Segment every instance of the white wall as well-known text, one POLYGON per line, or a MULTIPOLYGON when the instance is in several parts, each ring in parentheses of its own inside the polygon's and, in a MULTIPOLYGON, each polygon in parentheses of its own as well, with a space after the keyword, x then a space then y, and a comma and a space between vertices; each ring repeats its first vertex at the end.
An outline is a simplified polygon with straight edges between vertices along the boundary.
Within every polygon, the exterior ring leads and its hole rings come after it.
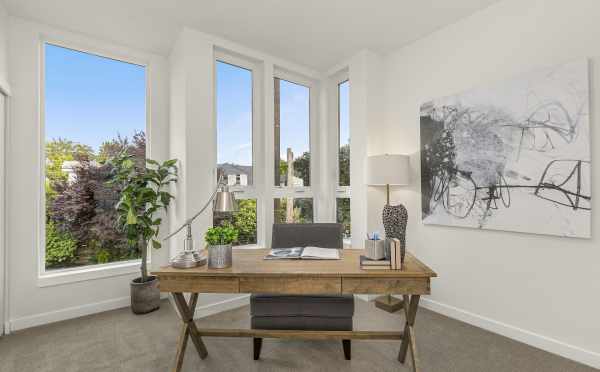
MULTIPOLYGON (((43 138, 40 129, 40 55, 42 38, 61 40, 88 50, 103 51, 115 56, 129 57, 148 62, 149 112, 150 125, 148 129, 149 147, 149 156, 158 160, 165 159, 168 154, 168 66, 165 58, 135 51, 12 17, 10 22, 8 63, 11 71, 10 80, 13 91, 7 150, 7 245, 9 268, 9 314, 11 329, 17 329, 89 313, 127 305, 129 301, 129 281, 138 273, 43 287, 38 277, 38 252, 40 236, 40 216, 41 154, 43 138)), ((152 251, 152 266, 166 261, 166 249, 161 252, 152 251)))
MULTIPOLYGON (((591 126, 600 115, 600 103, 596 93, 600 86, 600 75, 597 71, 600 60, 599 24, 600 2, 593 0, 566 1, 556 0, 519 1, 505 0, 391 54, 386 59, 386 88, 385 132, 370 134, 383 138, 383 152, 411 154, 414 179, 411 187, 396 190, 393 194, 393 201, 406 203, 409 213, 408 248, 439 273, 439 278, 433 280, 432 293, 422 304, 436 310, 596 367, 600 367, 600 223, 594 211, 592 239, 577 239, 437 226, 426 226, 421 223, 419 171, 419 108, 421 103, 478 86, 499 81, 527 71, 588 56, 591 61, 591 126)), ((381 208, 381 195, 371 195, 369 202, 370 215, 375 215, 381 208)), ((593 150, 593 182, 599 182, 600 152, 593 150)), ((592 148, 600 143, 600 131, 592 130, 592 148)), ((593 199, 593 211, 600 208, 598 200, 593 199)))
MULTIPOLYGON (((5 186, 5 144, 6 116, 7 100, 3 95, 0 99, 1 101, 0 120, 0 335, 4 333, 5 313, 5 307, 6 303, 5 298, 5 266, 6 262, 5 257, 5 200, 4 196, 5 186)), ((10 92, 7 77, 8 77, 6 55, 7 57, 8 20, 8 16, 5 9, 4 4, 0 2, 0 91, 6 94, 10 92)))
POLYGON ((8 70, 7 55, 8 33, 8 14, 3 3, 0 1, 0 87, 6 87, 8 84, 8 70))

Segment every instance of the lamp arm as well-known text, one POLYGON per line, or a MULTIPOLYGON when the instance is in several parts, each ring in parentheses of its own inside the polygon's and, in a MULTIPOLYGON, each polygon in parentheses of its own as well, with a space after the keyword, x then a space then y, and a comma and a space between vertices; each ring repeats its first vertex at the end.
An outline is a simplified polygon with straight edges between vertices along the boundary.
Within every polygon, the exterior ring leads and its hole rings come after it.
POLYGON ((188 225, 188 235, 190 235, 190 230, 189 228, 194 220, 204 212, 214 199, 220 187, 224 185, 223 177, 221 177, 218 182, 217 185, 212 194, 206 203, 202 208, 202 209, 195 214, 191 217, 186 220, 177 230, 171 233, 166 237, 162 240, 164 241, 168 240, 179 232, 188 225))

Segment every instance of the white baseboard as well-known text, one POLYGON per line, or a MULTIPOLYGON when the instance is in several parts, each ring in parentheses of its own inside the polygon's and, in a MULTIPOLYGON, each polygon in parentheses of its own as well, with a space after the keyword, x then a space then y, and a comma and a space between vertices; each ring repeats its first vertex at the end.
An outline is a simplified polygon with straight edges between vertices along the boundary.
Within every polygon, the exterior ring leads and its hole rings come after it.
MULTIPOLYGON (((66 308, 54 311, 42 313, 24 317, 9 320, 6 324, 5 328, 6 334, 24 329, 79 317, 131 306, 130 296, 126 296, 90 304, 66 308)), ((167 295, 161 293, 161 299, 167 298, 167 295)))
POLYGON ((194 318, 200 318, 241 307, 249 304, 250 294, 246 294, 221 301, 202 306, 197 306, 195 311, 194 318))
POLYGON ((24 317, 9 320, 9 332, 12 332, 28 328, 55 322, 79 317, 130 306, 130 297, 128 296, 85 305, 70 307, 54 311, 42 313, 24 317))
POLYGON ((421 305, 427 309, 481 328, 527 344, 532 346, 561 356, 595 368, 600 368, 600 354, 595 352, 572 345, 526 330, 507 324, 461 309, 425 298, 421 298, 421 305))

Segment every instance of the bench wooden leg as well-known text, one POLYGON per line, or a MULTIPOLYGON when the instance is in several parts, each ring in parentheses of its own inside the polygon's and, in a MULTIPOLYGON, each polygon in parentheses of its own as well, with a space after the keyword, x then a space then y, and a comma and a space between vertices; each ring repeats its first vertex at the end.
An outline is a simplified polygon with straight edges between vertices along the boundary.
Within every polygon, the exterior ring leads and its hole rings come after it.
POLYGON ((175 364, 172 370, 174 372, 179 372, 183 364, 183 361, 187 344, 188 337, 191 338, 198 352, 201 359, 205 359, 208 354, 205 346, 200 336, 193 319, 194 312, 198 299, 198 293, 192 293, 188 304, 185 300, 183 293, 172 293, 174 301, 183 323, 180 334, 176 356, 175 364))
POLYGON ((398 356, 398 360, 403 364, 405 361, 409 346, 410 347, 412 363, 414 372, 420 371, 420 363, 418 356, 415 336, 414 325, 420 297, 419 295, 411 295, 413 296, 403 295, 404 300, 405 322, 403 337, 398 356))

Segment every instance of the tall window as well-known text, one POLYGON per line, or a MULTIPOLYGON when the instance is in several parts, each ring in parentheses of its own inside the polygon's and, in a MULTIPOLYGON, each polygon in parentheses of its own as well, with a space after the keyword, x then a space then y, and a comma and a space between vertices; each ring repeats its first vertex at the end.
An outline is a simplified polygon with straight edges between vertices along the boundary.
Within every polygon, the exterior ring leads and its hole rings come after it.
POLYGON ((275 83, 275 134, 274 138, 275 160, 275 186, 290 187, 301 187, 310 186, 310 89, 302 85, 276 78, 275 83))
POLYGON ((252 72, 247 69, 217 60, 216 65, 216 108, 217 130, 217 164, 219 175, 224 176, 229 185, 238 185, 245 186, 252 185, 253 180, 252 131, 253 127, 252 114, 253 91, 252 72))
POLYGON ((349 111, 349 81, 347 80, 338 85, 338 182, 339 186, 350 186, 350 134, 349 111))
POLYGON ((342 223, 344 227, 344 236, 347 241, 351 236, 351 230, 350 207, 351 202, 350 195, 350 134, 349 111, 349 81, 345 80, 337 85, 338 113, 338 185, 336 203, 336 219, 338 223, 342 223))
POLYGON ((126 151, 135 157, 137 166, 144 167, 146 148, 146 67, 45 43, 44 49, 45 202, 45 268, 50 269, 97 264, 140 258, 140 252, 128 245, 125 236, 118 226, 114 207, 119 191, 106 184, 111 170, 108 160, 120 151, 126 151))
MULTIPOLYGON (((253 184, 253 75, 252 70, 222 61, 216 60, 216 104, 217 150, 217 168, 219 177, 224 177, 228 184, 237 189, 245 189, 253 184)), ((248 245, 257 243, 257 199, 251 195, 241 193, 235 196, 238 198, 239 212, 233 215, 214 213, 213 218, 213 226, 228 224, 234 227, 238 232, 238 240, 234 245, 248 245)))
POLYGON ((300 84, 275 77, 274 82, 274 173, 274 184, 280 197, 274 198, 274 222, 279 223, 301 223, 313 221, 313 200, 309 191, 311 183, 310 120, 310 88, 300 84), (302 193, 302 197, 296 197, 298 193, 302 193))

